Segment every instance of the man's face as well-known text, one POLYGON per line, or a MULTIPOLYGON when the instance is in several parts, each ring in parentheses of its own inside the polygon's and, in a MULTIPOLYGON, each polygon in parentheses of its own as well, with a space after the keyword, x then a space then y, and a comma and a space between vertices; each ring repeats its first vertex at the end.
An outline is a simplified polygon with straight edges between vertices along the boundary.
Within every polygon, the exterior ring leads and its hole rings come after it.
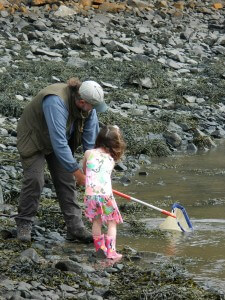
POLYGON ((77 102, 76 103, 77 107, 82 110, 82 111, 87 112, 91 111, 93 109, 93 105, 89 103, 82 99, 77 102))

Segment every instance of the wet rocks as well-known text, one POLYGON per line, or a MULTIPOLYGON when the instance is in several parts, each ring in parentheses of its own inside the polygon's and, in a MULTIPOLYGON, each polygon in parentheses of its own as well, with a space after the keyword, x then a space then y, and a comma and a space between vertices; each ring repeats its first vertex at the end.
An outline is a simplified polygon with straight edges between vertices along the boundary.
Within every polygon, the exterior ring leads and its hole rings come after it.
MULTIPOLYGON (((82 13, 57 15, 56 12, 65 9, 56 2, 30 2, 27 15, 16 10, 12 16, 2 9, 0 27, 1 32, 0 59, 1 94, 0 111, 3 115, 19 118, 24 106, 40 88, 50 83, 67 80, 71 74, 78 73, 82 79, 90 75, 104 86, 109 107, 109 114, 99 117, 102 122, 118 123, 124 132, 127 143, 128 154, 166 155, 172 151, 190 150, 190 145, 202 149, 202 140, 194 136, 195 129, 199 129, 206 134, 204 148, 209 149, 215 146, 215 139, 224 137, 224 123, 224 61, 222 57, 224 45, 223 31, 211 29, 213 24, 224 24, 224 11, 215 11, 210 7, 210 14, 203 15, 195 10, 191 11, 182 3, 176 3, 182 6, 183 13, 182 22, 172 18, 168 8, 175 3, 164 2, 155 2, 155 10, 146 10, 146 4, 139 1, 128 1, 127 5, 135 9, 142 7, 145 11, 144 15, 131 12, 123 15, 101 13, 95 14, 92 10, 84 17, 82 13), (10 82, 10 75, 18 83, 15 91, 5 83, 10 82), (46 18, 46 5, 50 3, 48 18, 46 18), (171 122, 175 125, 170 129, 171 122), (37 10, 37 5, 41 5, 37 10)), ((7 151, 16 153, 15 140, 6 144, 2 142, 0 147, 5 156, 7 151)), ((9 8, 12 3, 3 1, 2 6, 9 8)), ((2 128, 1 137, 3 137, 7 129, 2 128)), ((2 168, 1 173, 8 173, 2 168)), ((16 176, 11 172, 10 177, 16 176)), ((23 1, 23 5, 29 4, 23 1)), ((198 3, 197 7, 203 7, 198 3)), ((16 128, 13 123, 15 133, 16 128)))
POLYGON ((153 295, 159 299, 163 298, 165 292, 168 299, 176 299, 177 292, 184 298, 198 299, 202 298, 213 299, 219 299, 217 293, 204 290, 196 285, 188 276, 183 267, 164 258, 163 264, 159 259, 158 254, 139 253, 130 247, 124 247, 123 253, 124 259, 118 262, 107 260, 90 260, 91 256, 91 250, 84 250, 80 253, 75 253, 73 245, 60 244, 56 245, 46 239, 46 248, 39 248, 37 241, 30 248, 5 240, 4 251, 4 263, 2 259, 0 265, 2 271, 0 285, 0 299, 92 299, 127 299, 140 298, 144 294, 149 296, 153 295), (137 261, 141 261, 145 267, 136 265, 137 261), (10 256, 10 261, 6 259, 6 255, 10 256), (58 255, 52 255, 56 250, 58 255), (14 251, 9 251, 12 246, 14 251), (60 259, 63 255, 65 259, 60 259), (156 255, 158 259, 155 260, 156 255))

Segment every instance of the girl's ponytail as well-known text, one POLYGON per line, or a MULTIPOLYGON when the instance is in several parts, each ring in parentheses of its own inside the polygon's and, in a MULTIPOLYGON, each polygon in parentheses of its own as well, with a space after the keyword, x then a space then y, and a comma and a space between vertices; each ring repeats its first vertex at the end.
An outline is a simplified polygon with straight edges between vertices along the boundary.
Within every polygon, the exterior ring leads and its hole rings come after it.
POLYGON ((79 92, 78 91, 81 85, 81 81, 77 78, 73 77, 74 78, 70 78, 67 82, 68 87, 75 92, 79 92))

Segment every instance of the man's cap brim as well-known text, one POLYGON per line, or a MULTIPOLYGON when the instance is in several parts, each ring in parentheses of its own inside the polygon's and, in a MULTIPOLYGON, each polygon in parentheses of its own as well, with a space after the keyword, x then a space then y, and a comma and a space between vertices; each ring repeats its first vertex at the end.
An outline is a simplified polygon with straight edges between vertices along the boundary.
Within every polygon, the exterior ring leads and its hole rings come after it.
POLYGON ((93 106, 97 113, 98 112, 105 112, 106 111, 108 107, 105 102, 103 102, 98 104, 97 104, 93 106))

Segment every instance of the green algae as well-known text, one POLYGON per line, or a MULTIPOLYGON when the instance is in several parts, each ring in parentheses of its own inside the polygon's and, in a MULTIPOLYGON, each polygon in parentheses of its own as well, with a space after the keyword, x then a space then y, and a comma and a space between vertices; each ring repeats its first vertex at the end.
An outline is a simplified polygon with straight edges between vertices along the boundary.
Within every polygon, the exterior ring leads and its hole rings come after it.
POLYGON ((225 81, 224 77, 225 69, 225 59, 221 56, 217 61, 213 60, 202 61, 199 67, 203 69, 201 73, 193 76, 193 78, 187 81, 180 86, 176 88, 176 95, 181 97, 184 95, 190 95, 195 96, 198 98, 203 98, 210 103, 217 103, 224 99, 224 95, 225 81))
MULTIPOLYGON (((159 261, 150 262, 143 267, 132 262, 133 258, 141 258, 141 254, 131 254, 124 252, 123 268, 118 270, 110 275, 110 284, 109 289, 105 292, 104 297, 111 299, 169 299, 173 300, 180 299, 191 299, 195 300, 202 299, 222 299, 216 293, 208 292, 198 286, 195 282, 185 275, 186 273, 184 266, 176 263, 168 259, 159 261)), ((49 288, 56 288, 61 284, 66 284, 70 286, 79 285, 79 292, 90 290, 86 283, 90 284, 92 290, 99 285, 92 282, 92 279, 84 275, 72 272, 64 272, 52 267, 52 262, 35 263, 29 260, 20 259, 20 253, 33 245, 31 243, 23 244, 14 239, 2 240, 0 237, 0 250, 2 259, 0 262, 1 273, 8 278, 19 281, 30 282, 33 280, 37 281, 49 288)), ((166 233, 156 230, 148 230, 145 226, 144 222, 135 221, 135 212, 130 211, 125 218, 129 225, 131 234, 140 234, 153 237, 162 238, 166 238, 166 233)), ((43 198, 42 204, 44 212, 50 210, 50 214, 43 214, 41 218, 48 218, 52 221, 55 217, 51 213, 55 213, 56 205, 55 200, 43 198)), ((42 250, 38 249, 38 254, 44 258, 47 250, 42 250)), ((60 228, 60 223, 56 225, 60 228)), ((48 224, 52 229, 52 225, 48 224)))
POLYGON ((165 238, 168 236, 167 233, 162 231, 158 229, 148 229, 146 226, 145 222, 143 221, 138 220, 135 218, 130 217, 128 218, 125 216, 124 220, 129 224, 129 231, 131 235, 135 235, 142 236, 150 238, 165 238))
MULTIPOLYGON (((98 60, 93 59, 91 62, 89 62, 86 68, 80 68, 70 67, 63 62, 44 62, 38 61, 26 62, 19 60, 15 62, 16 67, 7 67, 7 71, 0 74, 0 84, 1 100, 0 113, 10 116, 19 116, 23 110, 18 109, 25 104, 15 100, 15 95, 19 94, 32 97, 42 88, 54 82, 52 76, 57 77, 60 81, 65 82, 71 77, 78 77, 82 80, 89 78, 100 82, 102 81, 109 82, 117 86, 123 90, 119 94, 125 93, 121 99, 123 101, 127 100, 126 96, 135 91, 143 93, 142 89, 132 85, 129 85, 129 79, 132 73, 134 78, 137 74, 148 76, 154 76, 157 83, 158 87, 163 87, 163 78, 165 78, 163 71, 159 72, 160 68, 159 63, 156 68, 155 64, 149 64, 147 69, 145 63, 119 62, 115 62, 110 60, 106 60, 100 64, 98 60), (5 110, 8 105, 8 112, 5 110), (23 84, 26 83, 28 88, 23 84), (163 77, 161 78, 160 73, 163 77)), ((106 101, 110 101, 118 98, 114 90, 109 90, 106 96, 106 101)), ((152 89, 156 91, 158 89, 152 89)))
MULTIPOLYGON (((88 78, 101 82, 108 82, 118 88, 105 88, 105 98, 107 103, 114 102, 118 104, 134 102, 138 105, 143 104, 150 105, 159 99, 166 99, 176 103, 181 103, 185 105, 183 96, 187 94, 205 98, 211 101, 219 101, 223 97, 224 89, 224 80, 222 77, 224 70, 224 66, 219 70, 219 66, 222 61, 216 62, 211 62, 204 69, 204 76, 197 75, 193 75, 196 80, 192 81, 185 81, 180 85, 170 81, 166 69, 156 62, 124 61, 124 62, 108 60, 103 60, 100 65, 98 60, 92 58, 88 63, 86 68, 79 68, 71 67, 62 62, 57 62, 49 61, 43 62, 39 61, 25 62, 21 60, 15 61, 15 67, 7 67, 7 71, 0 74, 0 113, 6 116, 20 117, 24 107, 31 98, 42 88, 54 82, 53 76, 57 77, 60 81, 65 82, 71 77, 78 76, 82 81, 88 78), (132 84, 133 80, 139 81, 145 77, 150 77, 154 82, 154 87, 150 89, 143 88, 140 84, 132 84), (14 98, 18 94, 25 96, 25 101, 19 101, 14 98), (133 93, 137 93, 141 96, 134 99, 133 93), (149 100, 143 99, 142 95, 148 95, 149 100), (215 90, 208 83, 214 82, 215 90)), ((166 143, 160 140, 149 141, 146 136, 150 133, 160 133, 164 132, 168 123, 173 120, 176 123, 185 123, 190 127, 196 128, 198 122, 194 117, 176 114, 176 106, 174 110, 161 115, 159 120, 150 121, 148 125, 146 121, 139 117, 127 117, 120 113, 113 113, 110 111, 104 114, 99 115, 100 121, 104 124, 116 124, 120 126, 124 133, 128 148, 131 155, 146 154, 154 156, 166 156, 171 153, 166 143)))
POLYGON ((118 125, 121 129, 125 139, 127 147, 129 153, 133 155, 142 154, 153 156, 166 156, 170 154, 170 151, 166 143, 162 140, 157 139, 149 140, 147 136, 150 132, 155 133, 161 133, 166 128, 166 124, 158 121, 147 124, 146 121, 138 120, 140 121, 132 121, 128 118, 123 116, 119 114, 115 114, 111 112, 107 114, 101 115, 100 119, 103 124, 109 124, 118 125))
POLYGON ((207 136, 199 136, 197 137, 196 137, 193 139, 193 143, 200 149, 204 149, 205 147, 207 148, 211 148, 212 146, 211 142, 207 136))
POLYGON ((135 266, 131 264, 126 264, 121 272, 116 274, 112 274, 112 282, 108 296, 114 296, 114 299, 126 299, 124 300, 133 299, 138 300, 142 299, 149 300, 153 299, 162 300, 166 299, 169 300, 179 300, 190 299, 194 300, 205 299, 222 299, 219 294, 207 291, 200 287, 191 279, 185 276, 185 270, 179 266, 167 262, 163 263, 149 263, 149 265, 144 268, 135 266))
MULTIPOLYGON (((58 269, 51 267, 52 263, 35 263, 30 260, 26 261, 24 259, 20 259, 21 252, 32 246, 32 243, 21 243, 14 239, 4 240, 0 239, 0 245, 1 259, 0 263, 1 273, 13 280, 17 280, 22 281, 29 282, 33 280, 36 280, 47 286, 56 288, 59 285, 64 283, 72 286, 77 283, 88 280, 87 278, 78 274, 70 272, 62 272, 58 269)), ((39 255, 44 256, 44 252, 38 249, 39 255)), ((84 286, 82 290, 85 290, 84 286)))
POLYGON ((77 68, 69 66, 63 62, 45 61, 47 62, 37 61, 23 61, 21 56, 20 60, 15 61, 14 67, 8 67, 6 72, 0 74, 0 84, 1 100, 0 113, 18 117, 21 113, 19 107, 25 104, 15 100, 15 94, 21 94, 27 96, 33 96, 43 87, 54 82, 51 76, 55 76, 60 80, 65 82, 71 77, 78 77, 82 80, 89 78, 94 80, 108 82, 118 87, 118 91, 106 88, 106 101, 109 102, 116 99, 119 103, 127 101, 131 98, 132 93, 137 92, 141 95, 149 95, 149 101, 140 98, 138 102, 147 104, 157 99, 167 99, 177 103, 184 103, 183 95, 189 94, 197 97, 201 97, 213 102, 220 101, 223 96, 225 81, 223 77, 224 71, 224 58, 217 61, 202 62, 203 67, 203 74, 192 75, 195 80, 184 81, 179 85, 170 81, 165 68, 155 61, 148 62, 134 61, 129 62, 125 61, 122 62, 109 60, 104 60, 99 63, 99 60, 93 58, 85 68, 77 68), (154 82, 154 88, 148 89, 142 88, 142 86, 137 84, 132 84, 133 80, 139 81, 146 77, 150 77, 154 82), (28 88, 24 86, 24 82, 28 84, 28 88), (7 103, 9 112, 6 111, 7 103))
POLYGON ((49 229, 51 230, 55 230, 56 229, 61 232, 65 226, 65 222, 64 221, 63 216, 59 207, 59 204, 57 200, 52 198, 41 198, 40 202, 40 206, 37 215, 39 221, 39 225, 49 229))

